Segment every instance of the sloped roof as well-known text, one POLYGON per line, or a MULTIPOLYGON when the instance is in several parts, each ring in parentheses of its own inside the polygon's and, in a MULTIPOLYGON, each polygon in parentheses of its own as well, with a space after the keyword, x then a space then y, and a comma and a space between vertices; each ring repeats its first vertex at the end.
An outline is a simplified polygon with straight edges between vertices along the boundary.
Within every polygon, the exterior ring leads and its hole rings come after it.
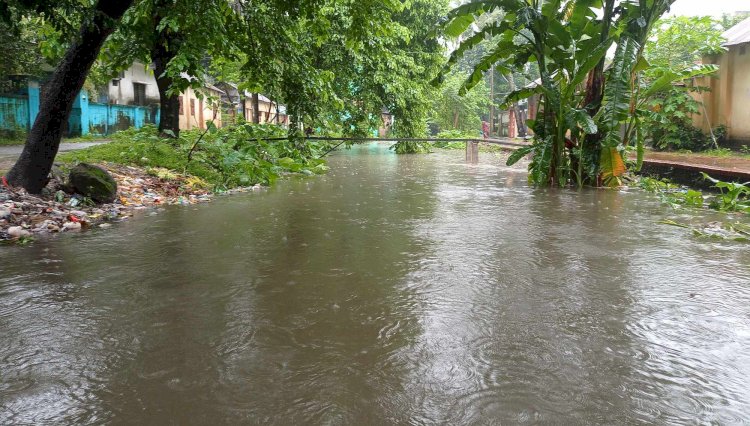
POLYGON ((750 43, 750 17, 749 17, 731 28, 721 35, 728 41, 722 45, 726 46, 732 46, 741 44, 746 43, 750 43))
MULTIPOLYGON (((271 100, 267 97, 262 94, 259 94, 259 102, 270 103, 271 103, 271 100)), ((252 97, 252 93, 247 91, 244 91, 244 94, 246 98, 248 98, 252 97)))

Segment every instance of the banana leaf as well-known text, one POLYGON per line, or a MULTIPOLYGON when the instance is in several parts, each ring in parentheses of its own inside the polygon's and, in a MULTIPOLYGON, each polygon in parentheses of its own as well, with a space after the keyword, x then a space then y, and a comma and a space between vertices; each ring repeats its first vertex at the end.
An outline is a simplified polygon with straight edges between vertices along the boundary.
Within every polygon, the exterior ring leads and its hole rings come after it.
POLYGON ((627 170, 621 154, 616 147, 610 147, 608 148, 603 148, 601 153, 600 164, 600 169, 602 178, 605 184, 609 186, 619 186, 620 182, 619 178, 625 174, 627 170))

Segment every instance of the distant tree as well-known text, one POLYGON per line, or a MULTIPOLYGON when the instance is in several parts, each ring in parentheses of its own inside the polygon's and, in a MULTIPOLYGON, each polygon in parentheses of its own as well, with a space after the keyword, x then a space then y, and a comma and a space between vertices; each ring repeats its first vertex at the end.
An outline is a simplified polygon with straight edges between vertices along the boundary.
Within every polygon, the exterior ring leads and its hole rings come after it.
POLYGON ((45 61, 39 49, 39 41, 38 26, 28 18, 22 18, 21 21, 14 25, 0 21, 0 43, 3 47, 0 51, 0 82, 10 75, 19 74, 38 75, 45 61))
POLYGON ((670 67, 674 69, 683 69, 691 66, 700 61, 703 56, 723 51, 721 44, 725 41, 721 35, 724 30, 722 23, 709 16, 699 17, 678 16, 659 20, 653 29, 645 50, 645 57, 652 65, 660 67, 670 67))
POLYGON ((723 14, 720 20, 720 24, 725 31, 731 28, 742 21, 750 17, 750 12, 737 12, 733 14, 726 14, 728 13, 723 14))
POLYGON ((477 133, 481 130, 481 116, 487 114, 490 104, 490 95, 488 85, 480 83, 462 97, 458 94, 460 87, 467 78, 468 74, 460 72, 454 72, 447 76, 439 92, 439 96, 434 100, 432 121, 439 126, 441 131, 454 130, 477 133))

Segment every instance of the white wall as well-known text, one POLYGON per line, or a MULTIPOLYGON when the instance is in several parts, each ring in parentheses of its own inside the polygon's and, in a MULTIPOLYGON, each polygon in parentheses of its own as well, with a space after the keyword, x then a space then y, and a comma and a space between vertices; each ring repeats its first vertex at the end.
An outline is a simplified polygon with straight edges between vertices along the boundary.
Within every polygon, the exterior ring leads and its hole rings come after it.
POLYGON ((123 72, 124 77, 120 79, 117 86, 114 86, 112 79, 109 83, 108 94, 111 103, 127 105, 133 104, 134 100, 134 88, 133 83, 146 83, 146 94, 147 104, 155 103, 159 103, 159 94, 153 70, 141 63, 135 62, 131 67, 123 72))

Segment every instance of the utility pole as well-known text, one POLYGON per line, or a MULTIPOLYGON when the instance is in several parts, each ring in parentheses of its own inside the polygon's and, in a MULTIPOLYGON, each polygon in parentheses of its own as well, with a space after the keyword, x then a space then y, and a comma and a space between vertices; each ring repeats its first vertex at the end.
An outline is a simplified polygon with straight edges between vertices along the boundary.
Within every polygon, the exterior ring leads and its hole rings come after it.
POLYGON ((489 120, 490 136, 491 138, 493 133, 495 124, 495 114, 494 97, 495 99, 494 93, 495 89, 494 82, 495 67, 493 63, 490 69, 490 116, 489 120))

